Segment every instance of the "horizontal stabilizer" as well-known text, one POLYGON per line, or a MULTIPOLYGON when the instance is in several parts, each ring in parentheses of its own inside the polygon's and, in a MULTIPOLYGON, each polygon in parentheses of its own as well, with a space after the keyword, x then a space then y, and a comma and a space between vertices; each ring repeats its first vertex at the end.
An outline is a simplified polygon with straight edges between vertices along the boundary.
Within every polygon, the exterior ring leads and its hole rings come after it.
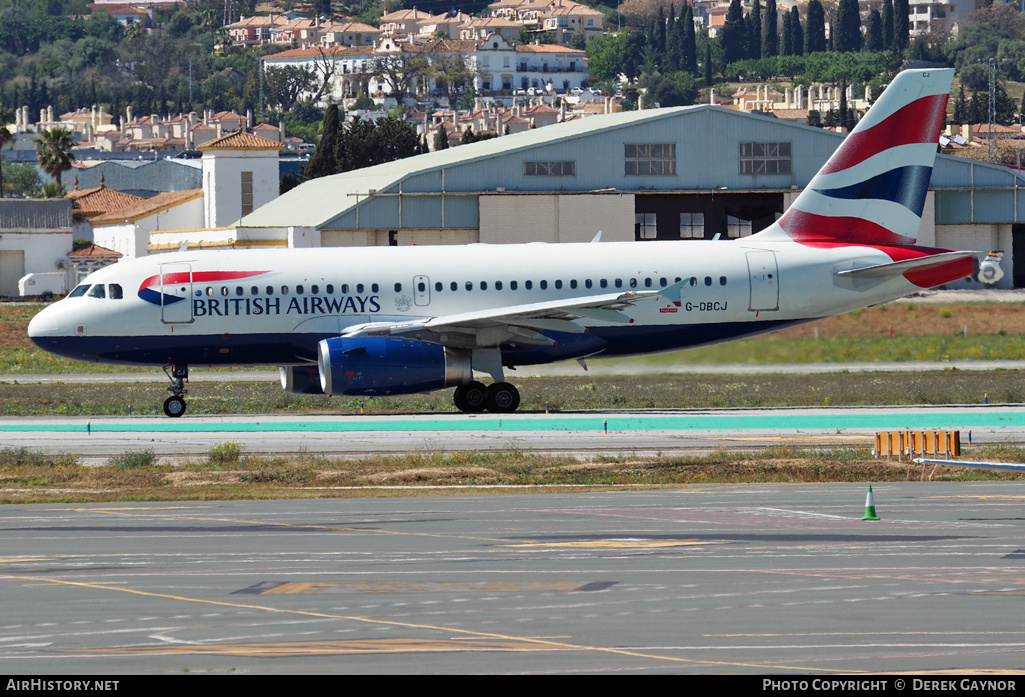
POLYGON ((851 269, 835 271, 836 276, 851 278, 885 278, 900 275, 908 271, 922 269, 976 256, 981 252, 963 251, 954 251, 925 256, 917 258, 851 269))

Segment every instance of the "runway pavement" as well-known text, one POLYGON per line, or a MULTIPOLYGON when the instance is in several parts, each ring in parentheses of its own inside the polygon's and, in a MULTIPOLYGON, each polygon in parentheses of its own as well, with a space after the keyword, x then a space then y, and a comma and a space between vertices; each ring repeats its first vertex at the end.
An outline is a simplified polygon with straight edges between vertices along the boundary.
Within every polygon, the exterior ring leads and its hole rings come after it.
POLYGON ((880 483, 874 490, 879 522, 862 521, 866 491, 863 485, 710 485, 655 492, 243 502, 64 505, 11 505, 0 508, 0 671, 9 675, 211 673, 272 674, 347 673, 708 673, 836 675, 988 671, 990 679, 1025 668, 1025 630, 1021 622, 1021 597, 1025 591, 1025 488, 1017 482, 933 483, 880 483))

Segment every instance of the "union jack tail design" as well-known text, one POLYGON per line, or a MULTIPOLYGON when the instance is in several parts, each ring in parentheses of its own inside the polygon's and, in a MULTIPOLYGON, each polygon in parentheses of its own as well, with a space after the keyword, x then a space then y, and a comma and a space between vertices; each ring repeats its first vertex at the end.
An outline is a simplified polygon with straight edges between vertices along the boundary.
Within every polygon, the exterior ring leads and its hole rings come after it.
POLYGON ((910 70, 899 73, 864 117, 777 223, 765 231, 772 235, 783 233, 801 244, 819 247, 850 245, 881 246, 913 246, 916 241, 954 72, 951 68, 934 70, 910 70))

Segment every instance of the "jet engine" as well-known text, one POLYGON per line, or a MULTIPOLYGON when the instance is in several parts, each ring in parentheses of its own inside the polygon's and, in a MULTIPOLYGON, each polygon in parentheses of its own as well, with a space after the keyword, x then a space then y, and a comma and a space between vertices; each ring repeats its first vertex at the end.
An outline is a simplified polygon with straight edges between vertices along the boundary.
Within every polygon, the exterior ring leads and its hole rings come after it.
POLYGON ((1000 281, 1005 274, 1001 267, 1003 251, 991 251, 983 262, 980 264, 978 276, 978 280, 988 285, 993 285, 1000 281))
POLYGON ((321 384, 319 371, 317 367, 310 365, 300 366, 281 366, 279 370, 281 385, 284 390, 296 394, 324 394, 321 384))
POLYGON ((393 338, 371 337, 337 337, 320 341, 318 348, 318 362, 321 388, 326 395, 364 395, 368 396, 424 392, 469 383, 472 379, 470 353, 427 342, 393 338))

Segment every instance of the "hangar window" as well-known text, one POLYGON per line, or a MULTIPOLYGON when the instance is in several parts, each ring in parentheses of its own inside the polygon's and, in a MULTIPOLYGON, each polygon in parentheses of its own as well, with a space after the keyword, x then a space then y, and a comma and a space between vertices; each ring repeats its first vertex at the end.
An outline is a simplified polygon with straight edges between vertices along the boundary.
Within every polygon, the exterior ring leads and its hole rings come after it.
POLYGON ((691 238, 701 239, 704 238, 704 216, 702 212, 695 213, 680 213, 680 238, 686 239, 691 238))
POLYGON ((523 163, 525 176, 575 176, 575 161, 527 161, 523 163))
POLYGON ((657 221, 655 213, 635 213, 635 240, 656 239, 657 235, 657 221))
POLYGON ((625 175, 643 175, 676 176, 676 143, 649 143, 647 144, 625 144, 625 175))
POLYGON ((753 233, 752 221, 743 219, 733 216, 727 215, 727 237, 732 238, 736 238, 749 236, 753 233))
POLYGON ((741 142, 739 146, 739 168, 740 174, 747 175, 758 175, 791 174, 791 143, 747 143, 741 142))

